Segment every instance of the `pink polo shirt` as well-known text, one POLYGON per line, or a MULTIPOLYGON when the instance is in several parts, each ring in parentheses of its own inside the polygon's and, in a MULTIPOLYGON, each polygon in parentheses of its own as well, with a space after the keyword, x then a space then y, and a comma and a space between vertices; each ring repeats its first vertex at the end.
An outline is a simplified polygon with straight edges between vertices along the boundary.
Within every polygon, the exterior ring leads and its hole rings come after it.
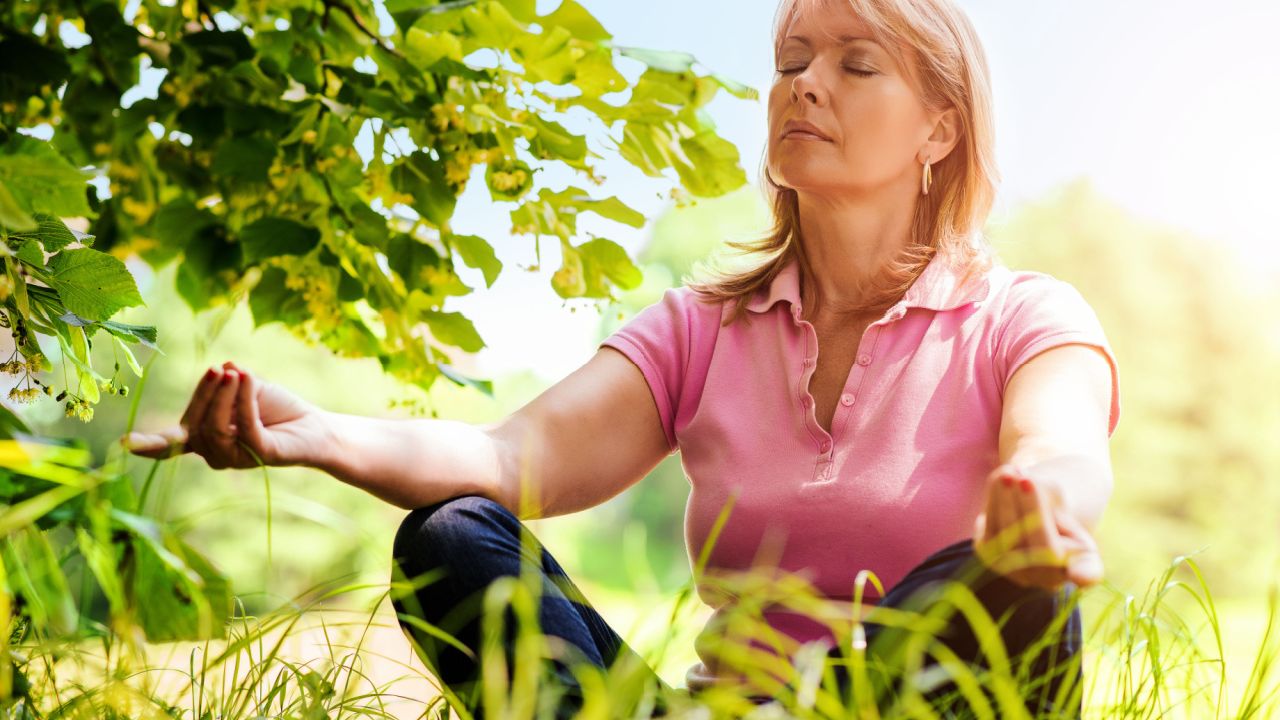
MULTIPOLYGON (((709 633, 727 633, 721 622, 735 603, 783 587, 776 583, 753 590, 718 592, 710 580, 768 568, 805 581, 833 602, 824 618, 847 617, 858 571, 871 570, 887 590, 935 550, 970 536, 989 472, 997 465, 1003 391, 1014 370, 1038 353, 1061 344, 1082 343, 1102 348, 1111 364, 1112 390, 1108 435, 1115 431, 1120 409, 1117 363, 1096 314, 1074 286, 1041 272, 1011 270, 1001 264, 967 283, 938 254, 900 300, 864 332, 828 433, 816 421, 808 386, 818 352, 816 329, 801 317, 798 264, 793 260, 748 305, 747 320, 721 327, 733 304, 703 302, 687 287, 669 289, 601 343, 624 353, 642 372, 652 392, 672 453, 679 449, 691 489, 685 515, 685 542, 694 567, 724 505, 732 499, 729 515, 710 551, 698 593, 715 611, 696 645, 701 662, 687 672, 690 689, 731 680, 702 642, 709 633)), ((835 644, 828 627, 769 601, 763 617, 790 648, 814 640, 835 644)), ((864 601, 871 605, 880 598, 873 585, 865 585, 864 601)))

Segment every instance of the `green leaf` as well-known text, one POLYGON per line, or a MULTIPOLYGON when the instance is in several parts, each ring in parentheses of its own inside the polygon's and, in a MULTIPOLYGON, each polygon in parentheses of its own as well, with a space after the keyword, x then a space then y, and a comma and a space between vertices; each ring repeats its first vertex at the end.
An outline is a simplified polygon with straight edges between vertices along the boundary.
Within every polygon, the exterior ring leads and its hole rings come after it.
POLYGON ((602 47, 591 50, 576 63, 574 83, 586 97, 595 98, 603 94, 622 90, 627 87, 627 80, 616 68, 613 63, 612 52, 602 47))
POLYGON ((444 31, 433 33, 429 33, 419 28, 415 27, 409 30, 406 41, 405 50, 406 57, 417 67, 424 70, 430 68, 443 58, 447 58, 457 61, 461 61, 463 57, 462 45, 458 38, 450 32, 444 31))
POLYGON ((424 311, 421 318, 426 322, 432 335, 442 343, 460 348, 466 352, 477 352, 486 346, 470 319, 460 313, 448 312, 424 311))
MULTIPOLYGON (((34 228, 24 231, 12 233, 10 238, 20 238, 38 241, 45 251, 52 253, 56 253, 67 245, 77 241, 78 237, 58 218, 44 213, 34 213, 33 217, 37 224, 34 228)), ((43 255, 40 260, 32 264, 43 265, 43 255)))
POLYGON ((673 146, 675 139, 665 126, 628 121, 623 128, 623 139, 619 146, 619 152, 623 158, 646 174, 653 177, 661 177, 664 169, 673 166, 673 146))
POLYGON ((92 320, 107 320, 121 308, 144 304, 133 277, 122 261, 111 255, 89 248, 63 250, 49 260, 50 284, 58 293, 65 307, 80 316, 92 320))
POLYGON ((709 76, 716 81, 722 87, 731 94, 741 99, 752 100, 759 100, 759 92, 754 88, 719 74, 713 74, 709 76))
POLYGON ((36 221, 21 206, 8 189, 2 179, 0 179, 0 226, 5 226, 17 230, 28 230, 35 229, 37 225, 36 221))
MULTIPOLYGON (((603 217, 637 228, 643 227, 646 220, 644 215, 630 207, 614 196, 599 200, 594 199, 583 189, 570 186, 559 192, 551 192, 545 189, 539 194, 541 199, 554 205, 564 218, 567 214, 571 218, 581 212, 593 212, 603 217)), ((577 226, 572 223, 568 223, 572 228, 577 226)))
POLYGON ((681 138, 680 146, 692 164, 675 163, 678 174, 685 186, 692 194, 702 197, 720 196, 745 184, 747 176, 739 164, 739 155, 737 147, 711 130, 705 130, 689 138, 681 138))
POLYGON ((143 374, 142 369, 131 349, 117 336, 113 334, 112 340, 117 352, 123 354, 128 365, 137 377, 141 378, 143 374))
POLYGON ((267 258, 283 255, 302 255, 316 247, 320 238, 319 230, 286 218, 274 217, 266 217, 255 221, 241 230, 240 237, 246 263, 255 263, 267 258))
POLYGON ((291 326, 301 324, 309 317, 306 303, 300 294, 286 287, 287 272, 277 267, 267 267, 258 282, 249 294, 249 305, 255 328, 273 322, 280 322, 291 326))
POLYGON ((26 425, 24 421, 15 414, 4 403, 0 403, 0 439, 12 439, 17 432, 29 434, 31 429, 26 425))
POLYGON ((538 35, 529 34, 519 38, 513 50, 514 55, 524 67, 529 80, 533 82, 545 81, 555 84, 563 84, 573 79, 576 73, 575 61, 586 52, 575 45, 571 33, 563 27, 556 26, 538 35))
POLYGON ((136 342, 153 350, 160 351, 156 344, 157 338, 157 332, 155 327, 123 323, 115 321, 107 320, 97 324, 112 335, 129 342, 136 342))
POLYGON ((219 223, 217 218, 210 210, 197 208, 188 198, 180 198, 166 204, 160 208, 153 222, 155 235, 166 245, 174 245, 180 248, 185 247, 201 230, 219 223))
POLYGON ((557 294, 566 299, 571 298, 581 297, 587 292, 587 285, 584 265, 580 252, 566 241, 562 241, 562 265, 552 276, 552 285, 557 294))
POLYGON ((90 215, 86 194, 88 175, 72 165, 48 142, 15 133, 0 151, 0 183, 6 187, 20 208, 26 212, 41 212, 60 217, 74 217, 90 215))
POLYGON ((569 31, 576 39, 588 42, 594 42, 608 40, 612 37, 603 27, 596 18, 592 15, 575 0, 563 0, 558 8, 550 14, 540 18, 539 23, 544 27, 562 27, 569 31))
POLYGON ((492 398, 494 395, 491 381, 472 378, 459 373, 446 363, 437 363, 437 367, 445 377, 460 386, 469 386, 476 389, 492 398))
POLYGON ((468 54, 476 49, 483 48, 505 49, 512 45, 514 39, 528 34, 503 5, 496 2, 483 2, 465 8, 462 13, 464 53, 468 54))
POLYGON ((443 163, 433 159, 426 151, 419 151, 396 162, 391 171, 392 182, 398 190, 414 197, 411 207, 438 228, 448 223, 455 209, 457 198, 445 178, 443 163))
POLYGON ((515 19, 523 23, 531 23, 537 21, 536 4, 536 0, 498 0, 515 19))
POLYGON ((231 184, 242 183, 267 183, 268 174, 276 152, 276 144, 269 140, 261 137, 238 137, 223 142, 217 147, 210 170, 231 184))
POLYGON ((624 249, 613 241, 603 238, 596 238, 579 246, 588 276, 602 274, 621 288, 629 290, 639 286, 643 280, 643 273, 632 261, 624 249))
POLYGON ((153 643, 223 638, 225 634, 225 623, 232 613, 233 603, 229 583, 202 555, 150 519, 113 509, 110 517, 129 531, 131 552, 125 571, 128 581, 127 591, 147 640, 153 643))
POLYGON ((32 239, 26 239, 21 241, 20 245, 16 253, 18 259, 28 264, 38 267, 43 267, 44 263, 44 255, 39 243, 32 239))
POLYGON ((22 598, 24 611, 35 625, 44 632, 56 635, 68 635, 75 630, 78 616, 65 576, 58 561, 57 555, 44 532, 29 526, 11 537, 4 550, 3 557, 10 574, 7 579, 22 598))
POLYGON ((689 72, 697 61, 693 55, 687 53, 670 51, 662 51, 633 47, 615 47, 619 54, 638 60, 655 69, 671 73, 689 72))
POLYGON ((580 161, 585 158, 587 150, 585 137, 572 134, 558 123, 544 119, 535 114, 530 116, 529 123, 537 130, 537 134, 531 141, 530 149, 536 157, 545 158, 552 157, 572 161, 580 161))
POLYGON ((446 239, 455 252, 457 252, 463 262, 468 266, 482 271, 486 282, 486 287, 491 287, 501 271, 503 264, 496 256, 494 249, 487 241, 480 237, 471 235, 449 235, 446 239))

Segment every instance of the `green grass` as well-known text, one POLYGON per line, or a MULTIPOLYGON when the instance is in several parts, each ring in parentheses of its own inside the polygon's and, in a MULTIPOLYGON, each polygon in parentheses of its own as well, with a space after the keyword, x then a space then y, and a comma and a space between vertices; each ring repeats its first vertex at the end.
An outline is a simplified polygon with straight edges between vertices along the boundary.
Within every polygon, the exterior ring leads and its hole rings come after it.
MULTIPOLYGON (((223 642, 148 644, 118 633, 96 643, 69 645, 49 641, 12 648, 31 684, 24 698, 7 704, 3 717, 90 718, 220 718, 441 717, 447 703, 430 672, 415 658, 397 625, 385 595, 364 611, 332 608, 346 595, 370 590, 368 586, 319 587, 268 615, 248 618, 238 611, 223 642)), ((1267 718, 1277 711, 1277 606, 1274 592, 1266 609, 1234 603, 1227 613, 1218 609, 1193 560, 1180 557, 1139 596, 1126 596, 1103 586, 1083 593, 1086 638, 1085 683, 1087 718, 1267 718)), ((758 707, 731 693, 673 698, 672 718, 741 717, 855 717, 914 718, 947 717, 920 701, 920 690, 931 674, 905 672, 888 701, 865 694, 845 698, 822 684, 820 672, 799 662, 787 672, 799 691, 778 693, 776 707, 758 707)), ((689 633, 699 627, 706 613, 687 586, 677 597, 629 596, 587 590, 596 604, 665 678, 679 681, 689 660, 689 633), (675 636, 660 630, 680 628, 675 636)), ((540 684, 539 662, 553 651, 530 624, 522 624, 514 666, 508 670, 494 647, 485 659, 492 690, 486 698, 490 717, 547 718, 553 688, 540 684)), ((977 717, 1019 717, 1018 697, 1034 679, 1020 676, 1013 662, 992 672, 961 665, 952 668, 977 717)), ((619 667, 612 674, 585 667, 579 669, 587 700, 580 718, 618 718, 647 705, 619 667)), ((512 579, 492 586, 487 608, 496 622, 502 608, 512 604, 527 621, 536 601, 525 583, 512 579)), ((903 662, 905 668, 917 667, 927 654, 943 654, 922 628, 903 662)), ((999 644, 998 630, 989 624, 987 640, 999 644)), ((905 625, 927 628, 918 618, 902 618, 905 625)), ((867 660, 855 652, 850 658, 856 668, 867 660)), ((864 691, 873 684, 865 678, 854 687, 864 691)))
MULTIPOLYGON (((17 607, 0 591, 0 616, 11 630, 0 648, 0 718, 179 718, 194 720, 469 717, 456 696, 438 684, 411 645, 429 636, 451 640, 441 630, 411 617, 414 640, 402 633, 389 597, 409 597, 410 584, 400 577, 390 583, 369 585, 339 580, 315 587, 268 613, 248 616, 239 598, 218 641, 149 643, 133 606, 111 614, 107 624, 73 642, 51 629, 55 624, 27 622, 36 606, 17 607), (372 597, 363 607, 351 599, 372 597)), ((694 698, 682 690, 666 698, 672 718, 1026 718, 1024 699, 1042 684, 1023 657, 1007 656, 998 624, 965 585, 955 583, 919 611, 874 607, 863 620, 889 627, 896 641, 869 654, 859 625, 831 624, 853 682, 846 689, 834 683, 832 660, 781 637, 759 619, 765 605, 812 613, 830 605, 799 578, 747 574, 720 588, 738 598, 719 652, 724 663, 745 677, 751 688, 710 690, 694 698), (959 612, 978 633, 984 662, 964 663, 935 637, 950 615, 959 612), (772 653, 727 639, 746 637, 772 647, 772 653), (774 697, 774 702, 758 707, 746 693, 774 697), (953 693, 931 693, 948 683, 953 693)), ((1236 603, 1220 608, 1193 557, 1178 557, 1139 594, 1124 594, 1108 584, 1079 593, 1085 629, 1084 682, 1073 687, 1084 699, 1087 718, 1155 718, 1238 719, 1271 717, 1280 707, 1276 660, 1280 650, 1280 588, 1273 589, 1265 603, 1236 603)), ((545 672, 548 658, 567 658, 566 649, 539 634, 536 622, 540 576, 530 573, 492 583, 484 601, 483 702, 487 717, 526 720, 556 717, 558 689, 545 672), (496 640, 510 608, 520 630, 509 660, 496 640)), ((708 617, 691 580, 674 595, 661 594, 635 546, 626 558, 641 589, 613 594, 579 579, 590 601, 671 686, 681 687, 685 670, 694 660, 693 639, 708 617)), ((573 668, 584 693, 581 720, 648 717, 657 699, 637 667, 573 668)), ((1 579, 23 576, 28 598, 67 598, 67 591, 35 593, 54 576, 21 565, 49 547, 32 525, 10 520, 31 542, 25 553, 6 556, 1 579)), ((702 550, 692 572, 704 584, 723 583, 703 573, 710 552, 702 550)), ((97 564, 107 585, 125 586, 129 578, 110 575, 110 563, 97 564)), ((1057 706, 1073 706, 1080 696, 1056 697, 1057 706)), ((128 552, 160 546, 158 535, 128 552)), ((156 599, 139 594, 140 606, 156 599)), ((141 493, 144 501, 156 468, 141 493)))

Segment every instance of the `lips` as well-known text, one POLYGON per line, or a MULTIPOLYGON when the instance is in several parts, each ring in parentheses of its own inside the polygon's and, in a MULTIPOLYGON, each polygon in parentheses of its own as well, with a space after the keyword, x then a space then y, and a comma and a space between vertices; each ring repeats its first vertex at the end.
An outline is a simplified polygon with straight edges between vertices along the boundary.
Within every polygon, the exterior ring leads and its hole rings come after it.
POLYGON ((809 122, 798 120, 791 120, 786 123, 783 128, 782 139, 793 137, 796 139, 819 140, 831 142, 831 138, 816 126, 809 122))

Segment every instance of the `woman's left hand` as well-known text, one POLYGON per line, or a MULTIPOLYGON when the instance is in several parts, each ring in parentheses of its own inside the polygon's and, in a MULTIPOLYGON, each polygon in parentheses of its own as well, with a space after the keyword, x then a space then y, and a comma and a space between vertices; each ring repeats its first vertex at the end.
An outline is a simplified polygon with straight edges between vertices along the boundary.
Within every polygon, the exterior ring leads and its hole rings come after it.
POLYGON ((1069 512, 1052 486, 1052 460, 1028 467, 1026 473, 1010 464, 1000 465, 988 476, 985 509, 975 520, 973 544, 979 560, 996 572, 1021 585, 1056 590, 1067 580, 1082 588, 1096 584, 1103 578, 1103 564, 1097 544, 1084 525, 1069 512))

